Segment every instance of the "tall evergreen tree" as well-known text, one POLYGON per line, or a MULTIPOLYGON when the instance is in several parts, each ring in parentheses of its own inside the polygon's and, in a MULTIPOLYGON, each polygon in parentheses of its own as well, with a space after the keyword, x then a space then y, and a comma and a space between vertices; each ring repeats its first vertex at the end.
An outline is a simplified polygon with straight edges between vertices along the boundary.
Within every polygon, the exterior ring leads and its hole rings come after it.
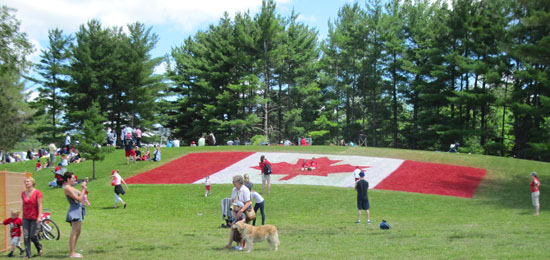
MULTIPOLYGON (((27 38, 26 34, 20 31, 20 21, 16 19, 14 14, 15 10, 2 5, 0 9, 0 110, 3 114, 0 118, 0 150, 5 151, 14 147, 14 146, 26 132, 25 120, 31 116, 32 112, 25 101, 25 96, 23 95, 24 85, 22 81, 22 75, 28 71, 30 64, 26 57, 32 52, 32 46, 27 38)), ((1 159, 5 161, 5 156, 1 159)))
POLYGON ((112 69, 113 55, 116 45, 117 40, 113 35, 112 31, 102 28, 101 23, 96 20, 91 20, 85 25, 81 25, 79 30, 76 34, 76 43, 71 46, 72 59, 69 68, 69 74, 71 77, 71 83, 66 86, 64 90, 67 95, 65 101, 67 109, 66 116, 66 121, 67 127, 72 129, 81 127, 87 118, 86 111, 91 107, 94 100, 99 101, 100 111, 105 112, 108 95, 107 90, 112 84, 113 79, 108 76, 113 73, 112 69))
POLYGON ((49 45, 46 49, 42 51, 40 62, 36 67, 41 78, 33 80, 41 85, 38 89, 39 95, 33 105, 37 111, 35 117, 44 119, 44 124, 40 124, 39 119, 34 122, 40 125, 35 130, 39 140, 43 143, 49 143, 57 139, 63 131, 61 127, 61 116, 64 106, 61 97, 61 90, 65 88, 70 80, 67 69, 70 56, 68 47, 72 40, 70 36, 64 35, 62 30, 56 28, 48 31, 49 45))
POLYGON ((254 19, 258 29, 258 36, 255 43, 257 52, 258 62, 257 61, 258 70, 261 71, 261 79, 263 90, 263 99, 262 103, 263 111, 263 135, 270 139, 273 129, 273 125, 270 121, 271 112, 281 105, 274 102, 276 93, 271 89, 278 84, 275 80, 275 70, 279 61, 279 53, 283 52, 282 47, 281 40, 283 29, 282 18, 276 12, 276 5, 273 0, 263 0, 261 9, 254 19))
POLYGON ((93 179, 95 179, 95 162, 104 160, 106 155, 109 151, 110 147, 106 146, 101 146, 105 140, 105 130, 103 124, 105 119, 100 113, 98 102, 94 101, 89 109, 85 111, 86 115, 80 134, 75 135, 75 139, 79 140, 77 147, 81 153, 82 157, 92 161, 93 165, 93 179))
POLYGON ((548 126, 544 123, 549 119, 550 97, 550 52, 548 48, 550 41, 550 28, 549 24, 550 6, 543 1, 519 1, 519 7, 515 13, 512 30, 513 44, 509 49, 515 62, 514 79, 511 102, 511 109, 514 115, 513 129, 515 140, 513 152, 517 157, 549 161, 550 157, 548 126))

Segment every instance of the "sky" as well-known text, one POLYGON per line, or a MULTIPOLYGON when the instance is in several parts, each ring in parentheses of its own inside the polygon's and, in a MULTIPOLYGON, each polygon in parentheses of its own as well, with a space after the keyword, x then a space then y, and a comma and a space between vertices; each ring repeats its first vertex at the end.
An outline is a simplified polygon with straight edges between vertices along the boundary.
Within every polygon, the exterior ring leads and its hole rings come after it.
MULTIPOLYGON (((15 16, 21 23, 20 30, 26 33, 35 48, 35 52, 29 58, 34 62, 38 62, 41 50, 48 47, 48 29, 60 28, 64 33, 73 35, 81 25, 92 19, 98 19, 104 27, 117 26, 123 26, 138 21, 143 23, 159 36, 159 41, 151 54, 155 57, 163 56, 170 53, 172 47, 181 46, 186 38, 195 35, 198 31, 207 29, 209 25, 218 23, 224 12, 228 12, 232 19, 237 12, 243 13, 249 11, 253 16, 260 11, 262 0, 160 0, 154 1, 144 0, 3 0, 1 4, 16 9, 15 16)), ((326 38, 329 20, 334 21, 340 8, 346 3, 352 3, 352 0, 275 0, 277 7, 277 13, 287 18, 293 10, 299 14, 298 21, 318 30, 320 39, 326 38)), ((161 74, 165 68, 159 67, 156 72, 161 74)))

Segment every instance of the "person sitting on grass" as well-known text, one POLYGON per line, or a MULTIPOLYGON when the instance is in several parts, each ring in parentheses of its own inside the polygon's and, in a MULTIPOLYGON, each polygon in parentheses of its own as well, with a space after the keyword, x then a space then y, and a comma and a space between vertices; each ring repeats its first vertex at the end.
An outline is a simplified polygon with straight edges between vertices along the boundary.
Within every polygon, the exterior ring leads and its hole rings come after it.
POLYGON ((301 171, 305 171, 309 169, 310 166, 307 160, 304 160, 303 164, 302 165, 301 171))
POLYGON ((150 160, 150 155, 151 157, 149 146, 146 146, 146 150, 144 154, 141 157, 141 161, 146 161, 150 160))
POLYGON ((81 157, 79 151, 77 149, 73 149, 75 150, 71 151, 70 163, 80 163, 81 161, 81 157))
POLYGON ((135 148, 135 152, 136 156, 135 157, 137 161, 141 161, 141 158, 142 154, 140 150, 139 151, 139 146, 136 146, 135 148))
POLYGON ((63 154, 62 156, 62 160, 60 164, 61 167, 67 167, 69 164, 68 158, 66 154, 63 154))
POLYGON ((38 171, 40 171, 42 169, 42 165, 40 160, 38 160, 36 164, 35 170, 38 171))
POLYGON ((159 161, 161 160, 161 156, 160 145, 156 145, 155 147, 155 151, 154 152, 152 161, 159 161))
POLYGON ((317 169, 317 162, 315 161, 315 157, 312 157, 311 162, 310 160, 310 165, 308 169, 308 170, 312 171, 310 170, 313 170, 317 169))

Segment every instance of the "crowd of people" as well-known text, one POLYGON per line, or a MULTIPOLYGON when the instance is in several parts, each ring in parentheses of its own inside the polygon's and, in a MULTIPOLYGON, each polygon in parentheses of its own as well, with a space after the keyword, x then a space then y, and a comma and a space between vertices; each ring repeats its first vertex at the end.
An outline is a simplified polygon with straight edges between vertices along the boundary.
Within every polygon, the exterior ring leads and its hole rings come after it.
MULTIPOLYGON (((22 208, 22 218, 19 217, 20 211, 15 209, 11 211, 11 215, 3 221, 4 226, 9 224, 11 240, 8 257, 13 257, 15 253, 15 249, 19 249, 21 255, 26 258, 32 257, 32 243, 36 249, 36 256, 41 256, 43 253, 43 246, 40 242, 38 235, 41 223, 43 220, 43 196, 41 191, 35 188, 36 182, 34 178, 28 176, 24 180, 24 190, 21 194, 22 208), (24 248, 20 246, 21 237, 23 235, 24 248)), ((68 202, 69 206, 66 217, 66 221, 71 225, 71 232, 69 238, 69 258, 83 258, 81 254, 77 253, 76 246, 82 230, 82 223, 86 214, 86 205, 91 205, 87 199, 89 179, 85 177, 83 181, 79 182, 76 175, 72 172, 67 171, 63 175, 63 186, 64 194, 68 202), (76 184, 80 184, 80 190, 76 188, 76 184)), ((122 184, 126 185, 126 190, 128 190, 127 184, 119 174, 119 170, 113 170, 111 176, 115 194, 115 209, 120 201, 123 205, 124 210, 127 205, 120 196, 126 194, 122 184)))
MULTIPOLYGON (((33 243, 38 256, 43 255, 43 247, 38 237, 38 228, 42 220, 43 206, 43 199, 41 191, 35 188, 36 182, 32 177, 25 177, 24 182, 25 190, 21 193, 22 207, 22 218, 18 218, 21 212, 17 210, 13 210, 10 217, 4 220, 2 224, 10 226, 11 244, 8 256, 14 256, 15 250, 19 248, 19 253, 28 258, 32 256, 31 247, 33 243), (20 246, 21 235, 23 237, 25 248, 20 246)), ((262 154, 259 163, 260 172, 262 179, 262 193, 256 192, 248 174, 233 176, 232 182, 233 186, 231 197, 232 214, 231 219, 232 223, 241 222, 256 224, 256 213, 261 213, 262 221, 261 225, 265 225, 266 220, 265 207, 265 200, 262 194, 269 194, 271 190, 272 163, 262 154)), ((70 172, 63 172, 63 187, 66 198, 69 204, 69 208, 67 212, 66 221, 71 224, 71 231, 69 239, 69 257, 74 258, 84 257, 75 250, 82 228, 82 222, 86 214, 85 202, 90 205, 87 199, 87 191, 88 181, 86 177, 80 184, 80 190, 75 187, 78 183, 76 174, 70 172)), ((362 211, 366 213, 367 223, 371 225, 370 206, 368 195, 369 184, 365 177, 367 173, 357 166, 353 172, 357 197, 357 224, 361 223, 362 211)), ((117 169, 110 172, 114 190, 114 207, 117 208, 120 202, 124 208, 128 205, 121 197, 129 188, 117 169)), ((531 193, 532 203, 535 208, 535 215, 539 215, 540 205, 540 193, 539 189, 540 183, 536 172, 531 172, 531 193)), ((226 248, 233 248, 240 251, 245 245, 237 229, 231 228, 226 248), (237 242, 237 246, 233 247, 233 242, 237 242)), ((134 163, 139 158, 149 154, 149 146, 143 156, 139 151, 139 147, 136 140, 127 135, 127 139, 122 139, 128 148, 135 149, 134 153, 130 152, 130 156, 134 156, 134 163)), ((317 169, 317 164, 314 157, 310 160, 304 160, 301 171, 309 171, 317 169)), ((61 153, 62 160, 59 166, 65 166, 75 161, 70 159, 77 157, 68 153, 61 153)), ((205 188, 205 198, 212 193, 210 178, 206 177, 204 182, 205 188)), ((79 154, 71 145, 69 136, 69 142, 66 141, 62 151, 70 151, 79 154)), ((55 156, 59 151, 53 142, 50 147, 54 152, 43 156, 55 155, 51 161, 55 162, 55 156)), ((155 146, 156 153, 151 157, 160 159, 160 146, 155 146)))
MULTIPOLYGON (((243 175, 235 175, 232 180, 233 186, 231 197, 232 214, 231 219, 231 223, 242 222, 248 223, 252 222, 252 225, 256 225, 256 212, 261 212, 262 222, 261 226, 265 225, 266 216, 265 211, 265 200, 263 196, 253 188, 254 184, 250 181, 250 177, 247 173, 243 175), (253 207, 252 205, 252 200, 256 201, 253 207)), ((265 187, 267 181, 268 192, 269 194, 271 187, 270 176, 272 172, 271 168, 271 164, 264 155, 261 155, 259 164, 262 177, 262 190, 265 195, 265 187)), ((227 242, 226 248, 233 248, 241 252, 245 246, 245 242, 242 238, 237 229, 231 226, 228 244, 227 242), (237 242, 237 246, 233 247, 233 242, 237 242)), ((207 191, 210 192, 210 182, 206 181, 205 183, 207 191)))

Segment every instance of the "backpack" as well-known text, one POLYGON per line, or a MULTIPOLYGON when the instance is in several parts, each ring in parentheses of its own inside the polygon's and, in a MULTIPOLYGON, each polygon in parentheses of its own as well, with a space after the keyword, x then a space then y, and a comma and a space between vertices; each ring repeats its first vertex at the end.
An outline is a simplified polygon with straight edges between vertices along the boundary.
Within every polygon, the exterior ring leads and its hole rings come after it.
POLYGON ((265 162, 264 170, 264 174, 266 175, 270 175, 272 173, 272 169, 270 164, 266 163, 265 162))
POLYGON ((380 229, 386 229, 386 230, 391 228, 389 224, 384 220, 382 220, 382 222, 380 224, 380 229))

